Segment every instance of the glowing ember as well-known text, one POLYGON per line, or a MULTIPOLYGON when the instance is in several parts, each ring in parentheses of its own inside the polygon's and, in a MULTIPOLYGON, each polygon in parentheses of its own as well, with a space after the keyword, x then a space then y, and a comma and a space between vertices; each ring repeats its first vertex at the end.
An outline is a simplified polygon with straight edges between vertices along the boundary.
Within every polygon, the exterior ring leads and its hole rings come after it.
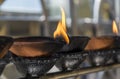
POLYGON ((113 21, 112 26, 113 33, 117 35, 118 33, 118 29, 115 21, 113 21))
POLYGON ((66 28, 66 24, 65 13, 63 8, 61 8, 62 19, 63 20, 59 21, 57 28, 54 33, 54 38, 56 38, 60 36, 62 36, 67 44, 69 44, 70 40, 69 42, 69 38, 66 32, 67 32, 66 28))

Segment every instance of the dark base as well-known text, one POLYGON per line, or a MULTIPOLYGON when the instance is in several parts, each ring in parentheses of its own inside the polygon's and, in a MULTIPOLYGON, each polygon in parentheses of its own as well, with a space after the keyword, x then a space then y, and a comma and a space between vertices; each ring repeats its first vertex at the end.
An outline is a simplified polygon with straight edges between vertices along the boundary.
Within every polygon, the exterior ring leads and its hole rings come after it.
POLYGON ((19 55, 19 57, 13 54, 12 53, 13 62, 15 65, 18 71, 26 76, 25 78, 20 78, 23 79, 35 79, 39 77, 47 72, 53 67, 56 62, 58 58, 59 57, 54 56, 48 57, 20 57, 19 55))
POLYGON ((89 51, 88 61, 89 59, 89 61, 92 66, 105 66, 108 62, 109 60, 113 58, 113 56, 117 54, 117 52, 120 52, 120 50, 118 49, 111 49, 109 50, 101 50, 89 51), (97 57, 102 59, 99 61, 95 61, 95 58, 98 58, 97 57))
POLYGON ((86 57, 84 56, 83 56, 82 52, 78 52, 70 53, 72 52, 68 53, 65 53, 61 54, 61 58, 56 64, 57 68, 63 72, 70 70, 74 70, 78 68, 79 68, 80 64, 84 61, 86 57))

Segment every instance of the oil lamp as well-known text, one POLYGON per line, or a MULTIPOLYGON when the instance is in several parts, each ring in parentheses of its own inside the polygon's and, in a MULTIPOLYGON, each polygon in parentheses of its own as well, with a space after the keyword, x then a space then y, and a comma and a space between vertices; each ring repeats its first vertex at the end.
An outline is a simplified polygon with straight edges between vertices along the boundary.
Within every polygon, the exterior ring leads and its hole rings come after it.
POLYGON ((73 70, 78 68, 81 63, 85 60, 86 56, 82 51, 84 50, 84 48, 86 45, 89 39, 88 37, 73 36, 72 36, 68 39, 70 39, 70 43, 65 45, 61 50, 61 51, 57 53, 57 54, 61 55, 61 59, 59 61, 56 65, 61 71, 73 70))
MULTIPOLYGON (((120 47, 119 42, 120 44, 120 37, 116 36, 103 36, 99 37, 92 37, 88 43, 85 49, 89 54, 88 60, 89 60, 91 64, 95 66, 106 65, 107 61, 110 60, 111 57, 115 55, 114 53, 118 53, 117 52, 120 47)), ((113 31, 116 35, 118 32, 117 27, 115 21, 113 21, 113 31)))
POLYGON ((63 8, 61 8, 62 19, 63 20, 59 21, 57 28, 54 33, 54 38, 56 38, 56 39, 60 37, 64 38, 63 39, 63 41, 67 42, 66 43, 63 47, 57 54, 60 55, 61 59, 57 62, 56 66, 62 71, 71 70, 77 69, 77 68, 85 58, 85 55, 82 54, 82 52, 84 49, 84 48, 86 45, 89 39, 88 37, 82 36, 67 36, 69 35, 65 32, 67 32, 66 27, 65 17, 65 13, 63 8))
POLYGON ((10 37, 4 36, 0 36, 0 74, 1 76, 3 69, 4 71, 4 67, 10 62, 10 55, 7 53, 9 48, 12 44, 13 43, 13 39, 10 37))
POLYGON ((15 38, 14 41, 13 45, 11 46, 10 51, 11 52, 13 61, 16 66, 16 67, 20 73, 24 74, 26 76, 25 79, 27 78, 30 79, 28 78, 38 77, 45 74, 45 73, 51 69, 56 62, 59 57, 53 54, 58 51, 62 48, 63 44, 62 42, 57 41, 53 38, 49 37, 21 37, 19 38, 15 38))

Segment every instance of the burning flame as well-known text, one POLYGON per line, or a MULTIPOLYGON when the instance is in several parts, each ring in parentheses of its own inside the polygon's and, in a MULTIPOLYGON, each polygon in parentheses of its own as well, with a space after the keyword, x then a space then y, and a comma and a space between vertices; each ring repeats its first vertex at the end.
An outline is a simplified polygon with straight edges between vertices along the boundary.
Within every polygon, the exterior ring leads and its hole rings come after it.
POLYGON ((115 21, 113 21, 112 26, 113 33, 117 35, 118 33, 118 29, 115 21))
POLYGON ((63 8, 61 8, 62 19, 63 20, 59 21, 57 28, 54 33, 54 38, 59 37, 57 36, 62 36, 66 42, 68 45, 70 41, 69 42, 69 38, 66 32, 67 32, 66 28, 66 24, 65 13, 63 8))

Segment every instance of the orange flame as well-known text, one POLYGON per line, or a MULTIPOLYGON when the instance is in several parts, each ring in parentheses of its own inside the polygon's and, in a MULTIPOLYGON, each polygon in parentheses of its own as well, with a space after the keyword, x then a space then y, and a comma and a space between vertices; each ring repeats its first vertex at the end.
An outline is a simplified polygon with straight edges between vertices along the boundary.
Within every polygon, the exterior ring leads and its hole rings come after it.
POLYGON ((113 33, 117 35, 118 34, 118 30, 117 25, 115 21, 113 21, 112 26, 113 33))
POLYGON ((62 19, 63 20, 59 21, 57 28, 54 33, 54 38, 59 37, 57 36, 62 36, 66 42, 68 45, 70 41, 69 42, 69 38, 66 32, 67 32, 66 28, 66 24, 65 13, 63 8, 61 8, 62 19))

